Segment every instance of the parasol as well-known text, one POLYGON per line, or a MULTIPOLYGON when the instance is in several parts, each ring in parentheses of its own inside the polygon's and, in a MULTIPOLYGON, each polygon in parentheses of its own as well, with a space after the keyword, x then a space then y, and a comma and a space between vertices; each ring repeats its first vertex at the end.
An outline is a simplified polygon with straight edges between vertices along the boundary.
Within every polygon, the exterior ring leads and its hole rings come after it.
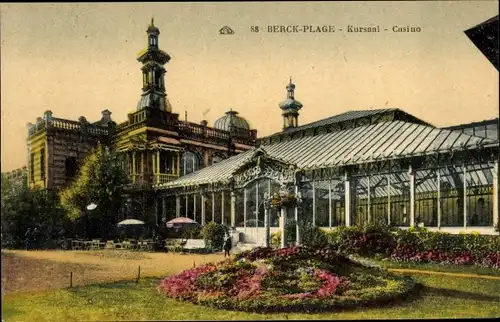
POLYGON ((118 226, 129 225, 144 225, 144 222, 136 219, 127 219, 122 221, 117 224, 118 226))
POLYGON ((185 217, 179 217, 171 220, 166 223, 169 228, 171 227, 180 225, 185 224, 197 224, 197 222, 189 218, 185 217))

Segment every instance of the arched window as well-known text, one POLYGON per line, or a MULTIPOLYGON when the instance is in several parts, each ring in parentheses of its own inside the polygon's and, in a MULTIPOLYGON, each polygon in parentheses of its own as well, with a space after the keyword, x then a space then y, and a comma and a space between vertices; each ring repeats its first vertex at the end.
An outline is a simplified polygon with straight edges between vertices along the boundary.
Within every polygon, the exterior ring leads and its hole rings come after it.
POLYGON ((183 169, 182 174, 185 175, 191 173, 200 169, 200 159, 197 154, 193 152, 188 151, 183 154, 181 162, 182 162, 183 169))

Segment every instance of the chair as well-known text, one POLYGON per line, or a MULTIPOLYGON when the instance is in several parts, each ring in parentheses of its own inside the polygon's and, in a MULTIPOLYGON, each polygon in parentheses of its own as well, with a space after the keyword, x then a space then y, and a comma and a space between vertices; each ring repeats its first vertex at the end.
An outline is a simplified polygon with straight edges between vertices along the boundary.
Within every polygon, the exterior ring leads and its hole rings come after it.
POLYGON ((130 239, 129 242, 129 247, 130 249, 134 249, 134 250, 138 248, 138 243, 136 239, 130 239))
POLYGON ((99 246, 100 240, 98 239, 93 239, 90 245, 90 250, 99 250, 99 246))
POLYGON ((115 248, 114 243, 114 241, 112 240, 108 240, 105 245, 105 248, 112 249, 114 249, 115 248))
POLYGON ((71 243, 72 250, 81 250, 82 248, 81 241, 79 240, 72 240, 71 243))

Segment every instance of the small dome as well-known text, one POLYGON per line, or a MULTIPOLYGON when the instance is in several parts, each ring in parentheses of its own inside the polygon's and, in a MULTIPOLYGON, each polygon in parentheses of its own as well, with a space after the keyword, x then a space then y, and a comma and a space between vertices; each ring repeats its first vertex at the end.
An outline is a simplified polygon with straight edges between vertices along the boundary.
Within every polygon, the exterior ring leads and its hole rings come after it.
POLYGON ((214 127, 218 129, 226 131, 230 131, 232 127, 233 128, 236 128, 241 129, 250 130, 249 124, 248 123, 244 118, 237 116, 238 112, 230 110, 231 111, 229 111, 225 113, 226 115, 216 120, 214 124, 214 127))
POLYGON ((154 33, 158 34, 160 33, 158 28, 154 25, 154 20, 152 17, 151 22, 152 23, 148 26, 147 33, 154 33))
POLYGON ((298 110, 302 108, 303 105, 298 101, 294 99, 290 98, 288 98, 283 101, 279 103, 279 107, 283 110, 290 109, 294 109, 298 110))

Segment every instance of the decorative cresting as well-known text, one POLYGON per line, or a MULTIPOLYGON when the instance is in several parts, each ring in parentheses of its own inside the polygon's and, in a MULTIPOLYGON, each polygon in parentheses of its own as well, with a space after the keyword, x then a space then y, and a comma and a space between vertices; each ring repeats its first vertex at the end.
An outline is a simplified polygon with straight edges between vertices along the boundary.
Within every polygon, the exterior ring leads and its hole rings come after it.
POLYGON ((296 165, 285 162, 276 158, 270 157, 262 147, 255 150, 252 157, 237 170, 232 175, 234 188, 243 188, 246 184, 259 178, 268 178, 273 180, 283 186, 287 186, 294 184, 300 180, 300 173, 296 165))

